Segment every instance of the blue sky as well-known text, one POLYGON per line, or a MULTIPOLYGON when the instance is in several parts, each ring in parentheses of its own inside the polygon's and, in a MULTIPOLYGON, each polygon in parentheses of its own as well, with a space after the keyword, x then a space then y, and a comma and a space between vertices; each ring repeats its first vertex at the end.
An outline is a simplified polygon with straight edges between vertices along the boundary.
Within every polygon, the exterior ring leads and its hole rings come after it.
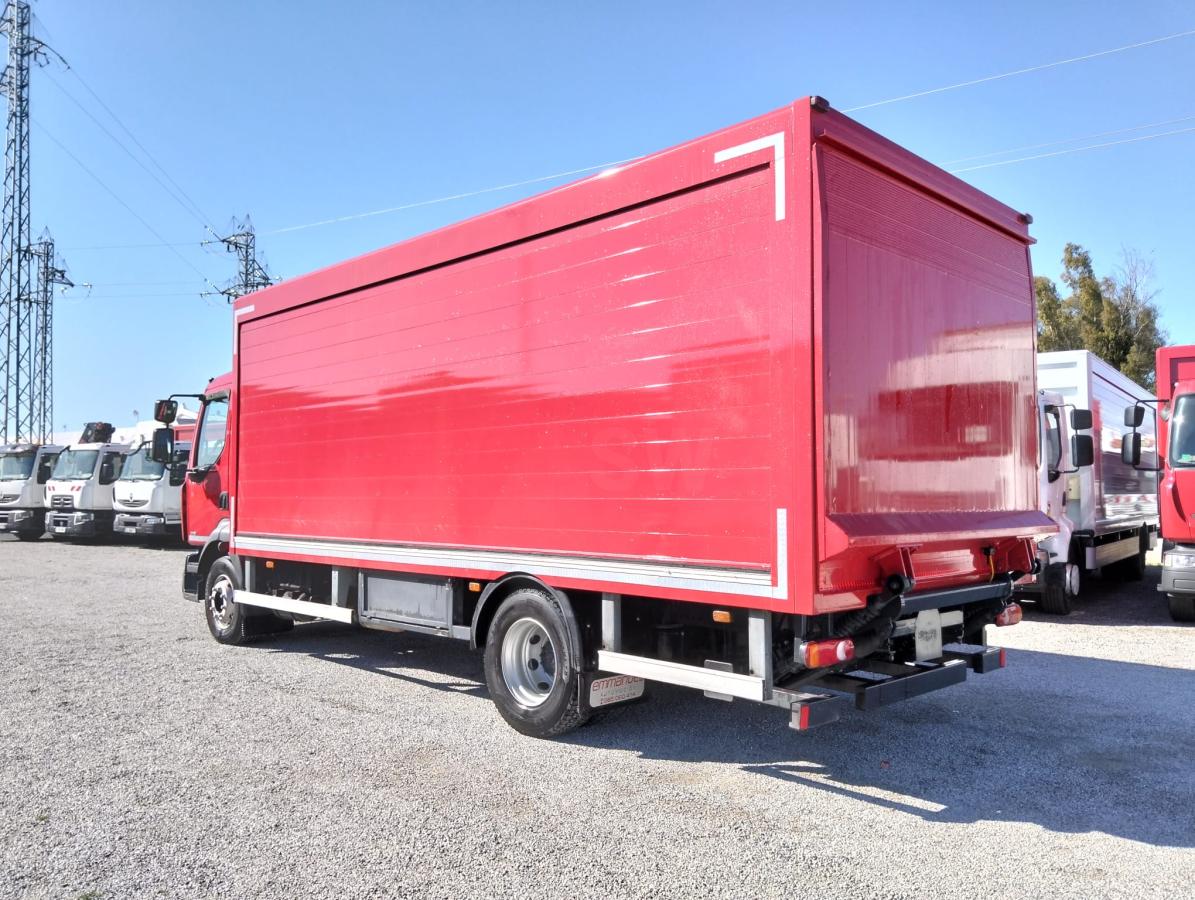
MULTIPOLYGON (((235 215, 251 214, 270 271, 291 277, 527 196, 556 181, 330 225, 272 234, 276 229, 534 178, 652 152, 817 92, 841 109, 1195 29, 1195 8, 1188 2, 915 3, 681 2, 421 3, 283 0, 179 2, 39 0, 35 33, 71 61, 73 72, 53 63, 33 75, 33 220, 35 233, 49 225, 78 288, 64 295, 56 311, 56 427, 147 415, 155 396, 196 389, 229 366, 230 313, 222 298, 199 298, 207 280, 221 286, 234 276, 234 259, 218 247, 203 247, 205 222, 221 232, 235 215), (191 201, 177 202, 94 123, 85 108, 137 155, 140 151, 88 90, 109 107, 191 201)), ((941 166, 958 168, 1195 126, 1195 113, 1195 35, 1125 52, 856 112, 858 120, 941 166), (960 162, 966 158, 1074 138, 1072 142, 960 162)), ((965 172, 961 177, 1035 218, 1034 270, 1056 278, 1063 244, 1073 240, 1089 248, 1101 273, 1115 267, 1125 246, 1153 260, 1163 322, 1175 343, 1195 343, 1194 131, 1166 137, 965 172)))

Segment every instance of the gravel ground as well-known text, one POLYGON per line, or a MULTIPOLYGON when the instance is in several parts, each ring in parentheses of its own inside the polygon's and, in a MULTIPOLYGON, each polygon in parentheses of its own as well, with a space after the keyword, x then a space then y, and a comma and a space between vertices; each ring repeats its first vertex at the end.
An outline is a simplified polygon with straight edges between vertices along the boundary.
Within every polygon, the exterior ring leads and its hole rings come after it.
POLYGON ((803 735, 788 730, 782 711, 747 703, 719 704, 690 691, 654 685, 649 699, 553 743, 524 738, 504 724, 486 697, 479 657, 454 641, 313 623, 263 644, 229 649, 210 640, 199 608, 180 599, 181 551, 27 543, 0 536, 0 697, 0 896, 7 897, 483 897, 817 896, 822 897, 1172 897, 1190 891, 1195 866, 1195 629, 1171 624, 1153 585, 1099 584, 1074 616, 1060 621, 1029 612, 1025 623, 993 634, 1009 647, 1009 669, 803 735))

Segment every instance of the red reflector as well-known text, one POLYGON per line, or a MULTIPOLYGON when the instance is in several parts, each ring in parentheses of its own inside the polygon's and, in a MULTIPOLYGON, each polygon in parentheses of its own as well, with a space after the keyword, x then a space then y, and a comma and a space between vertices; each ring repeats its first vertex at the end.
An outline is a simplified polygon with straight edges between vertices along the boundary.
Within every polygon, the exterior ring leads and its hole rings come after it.
POLYGON ((833 639, 828 640, 804 643, 800 645, 800 657, 807 668, 813 669, 826 667, 854 659, 854 642, 849 639, 833 639))
POLYGON ((809 725, 810 711, 808 705, 802 705, 799 712, 798 726, 797 730, 809 730, 809 725))
POLYGON ((995 624, 1000 627, 1015 625, 1021 621, 1022 617, 1022 610, 1018 603, 1009 603, 995 619, 995 624))
POLYGON ((1006 650, 1002 647, 999 652, 999 667, 1002 668, 1006 667, 1006 650))

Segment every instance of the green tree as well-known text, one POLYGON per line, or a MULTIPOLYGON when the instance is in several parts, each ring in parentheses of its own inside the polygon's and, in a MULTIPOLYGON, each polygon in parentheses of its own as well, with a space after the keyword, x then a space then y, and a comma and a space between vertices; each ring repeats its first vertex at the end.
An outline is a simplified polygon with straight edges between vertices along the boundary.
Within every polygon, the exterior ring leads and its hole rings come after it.
POLYGON ((1154 269, 1149 261, 1134 251, 1122 250, 1122 263, 1114 274, 1101 278, 1096 275, 1090 253, 1078 244, 1066 244, 1063 252, 1061 281, 1071 293, 1063 298, 1051 279, 1038 275, 1034 283, 1038 314, 1038 347, 1041 351, 1085 349, 1091 351, 1143 386, 1154 390, 1154 351, 1166 342, 1166 334, 1161 328, 1155 299, 1157 291, 1151 289, 1154 269))

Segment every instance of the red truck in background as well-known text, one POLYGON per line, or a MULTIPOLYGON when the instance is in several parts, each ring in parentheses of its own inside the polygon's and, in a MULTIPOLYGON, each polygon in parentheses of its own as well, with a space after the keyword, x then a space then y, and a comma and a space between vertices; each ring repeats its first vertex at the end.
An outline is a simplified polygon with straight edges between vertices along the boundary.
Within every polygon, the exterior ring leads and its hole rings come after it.
MULTIPOLYGON (((1162 572, 1159 590, 1167 595, 1170 615, 1176 621, 1195 622, 1195 345, 1158 348, 1156 355, 1156 386, 1159 409, 1157 428, 1157 445, 1160 458, 1158 496, 1163 546, 1162 572)), ((1125 410, 1125 424, 1133 429, 1122 440, 1122 456, 1125 462, 1137 467, 1141 465, 1142 444, 1140 428, 1145 420, 1145 406, 1139 403, 1125 410)))
MULTIPOLYGON (((1002 651, 984 645, 985 625, 1017 622, 1010 586, 1037 564, 1034 539, 1055 529, 1037 505, 1034 307, 1027 218, 810 97, 774 112, 447 228, 239 298, 234 309, 233 370, 206 389, 186 487, 186 595, 201 600, 214 639, 233 644, 313 618, 462 639, 482 649, 488 693, 511 726, 535 737, 562 734, 603 706, 639 697, 648 679, 783 707, 798 730, 835 719, 846 699, 865 709, 908 698, 1004 665, 1002 651)), ((169 425, 177 403, 159 400, 155 417, 169 425)), ((171 434, 157 432, 155 454, 168 455, 171 434)))

